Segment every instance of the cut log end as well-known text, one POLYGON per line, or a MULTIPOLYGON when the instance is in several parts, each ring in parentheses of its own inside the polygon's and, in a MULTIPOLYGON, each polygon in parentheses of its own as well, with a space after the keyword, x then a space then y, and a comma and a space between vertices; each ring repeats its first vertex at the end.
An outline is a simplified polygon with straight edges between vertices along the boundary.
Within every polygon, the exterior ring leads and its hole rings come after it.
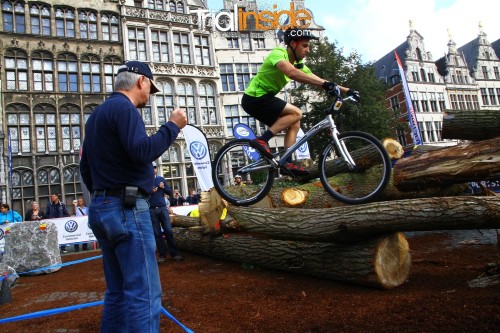
POLYGON ((383 140, 383 145, 386 150, 388 153, 391 159, 399 159, 403 156, 404 152, 402 145, 397 141, 393 139, 389 138, 387 138, 383 140))
POLYGON ((302 204, 306 201, 310 191, 292 188, 287 188, 282 191, 281 198, 282 202, 287 206, 291 207, 295 207, 302 204))
POLYGON ((411 264, 411 256, 408 243, 405 237, 402 233, 395 233, 382 239, 378 247, 378 250, 375 257, 375 272, 379 281, 379 285, 387 289, 390 289, 398 286, 404 283, 409 275, 411 264))

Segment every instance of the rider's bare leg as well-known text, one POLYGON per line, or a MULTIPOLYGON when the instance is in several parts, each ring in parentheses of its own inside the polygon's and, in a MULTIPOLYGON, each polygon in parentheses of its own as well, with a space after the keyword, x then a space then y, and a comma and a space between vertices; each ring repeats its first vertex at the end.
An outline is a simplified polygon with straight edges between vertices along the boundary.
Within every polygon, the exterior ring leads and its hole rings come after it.
POLYGON ((300 127, 300 122, 302 115, 302 111, 297 107, 289 103, 287 103, 276 122, 268 129, 275 135, 283 130, 288 129, 285 135, 284 142, 285 149, 294 144, 296 140, 296 137, 300 127))

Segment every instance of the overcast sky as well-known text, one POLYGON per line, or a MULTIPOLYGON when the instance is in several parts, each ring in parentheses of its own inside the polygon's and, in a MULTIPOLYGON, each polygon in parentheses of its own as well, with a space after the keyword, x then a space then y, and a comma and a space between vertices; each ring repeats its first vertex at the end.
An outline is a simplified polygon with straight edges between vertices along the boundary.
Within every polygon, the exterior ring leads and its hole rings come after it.
MULTIPOLYGON (((431 52, 435 61, 447 51, 449 34, 459 47, 477 37, 479 32, 480 21, 490 43, 500 39, 500 1, 490 0, 421 0, 417 1, 399 0, 352 0, 348 1, 330 0, 305 0, 306 7, 311 10, 314 16, 316 23, 323 26, 330 41, 336 41, 338 47, 343 48, 345 53, 355 50, 361 55, 363 62, 376 61, 405 41, 409 33, 409 21, 412 20, 412 27, 423 36, 426 50, 431 52)), ((289 9, 290 1, 280 0, 256 0, 262 6, 271 11, 275 3, 279 9, 289 9)), ((222 0, 208 0, 209 8, 218 10, 223 8, 222 0)))

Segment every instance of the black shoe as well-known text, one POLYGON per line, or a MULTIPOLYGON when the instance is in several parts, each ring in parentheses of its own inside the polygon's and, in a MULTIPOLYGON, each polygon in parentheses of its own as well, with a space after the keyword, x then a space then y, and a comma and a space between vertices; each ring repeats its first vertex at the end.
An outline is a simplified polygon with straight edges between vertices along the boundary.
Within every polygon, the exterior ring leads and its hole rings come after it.
POLYGON ((292 163, 286 163, 286 164, 280 167, 280 173, 286 175, 288 175, 294 177, 304 177, 310 175, 310 171, 296 165, 292 163))
POLYGON ((261 147, 262 147, 265 152, 265 155, 268 157, 272 157, 272 156, 269 145, 264 140, 258 139, 254 139, 253 141, 259 145, 261 147))
POLYGON ((175 256, 171 258, 173 259, 173 260, 177 262, 182 262, 184 260, 182 256, 178 255, 175 256))

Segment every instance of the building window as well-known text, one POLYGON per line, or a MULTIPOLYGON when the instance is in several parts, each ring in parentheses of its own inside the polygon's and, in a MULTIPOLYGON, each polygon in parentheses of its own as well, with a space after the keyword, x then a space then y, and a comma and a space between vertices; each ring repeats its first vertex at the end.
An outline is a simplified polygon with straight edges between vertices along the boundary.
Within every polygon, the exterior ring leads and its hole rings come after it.
POLYGON ((83 92, 88 92, 97 93, 101 92, 101 85, 100 66, 99 59, 95 56, 82 56, 81 63, 81 67, 83 87, 83 92))
POLYGON ((53 64, 52 55, 46 52, 34 52, 32 55, 32 62, 33 84, 33 90, 38 91, 54 91, 54 87, 53 64))
POLYGON ((169 5, 170 9, 170 11, 180 13, 184 13, 184 6, 182 2, 183 1, 170 1, 169 5))
POLYGON ((254 45, 254 49, 264 49, 265 47, 265 38, 255 38, 253 39, 254 45))
POLYGON ((500 76, 499 67, 495 67, 497 66, 493 67, 494 71, 495 79, 499 80, 500 78, 500 76))
POLYGON ((158 62, 169 62, 168 39, 168 33, 165 31, 159 31, 151 30, 152 43, 153 61, 158 62))
POLYGON ((61 184, 60 173, 58 169, 54 168, 44 168, 38 170, 37 175, 38 191, 39 201, 50 201, 49 196, 50 198, 51 193, 61 193, 61 184))
POLYGON ((129 51, 130 59, 145 61, 147 60, 146 45, 145 30, 139 28, 129 27, 128 29, 129 51))
POLYGON ((247 64, 235 64, 236 68, 236 76, 238 84, 238 90, 243 92, 246 88, 250 80, 250 74, 249 65, 247 64))
POLYGON ((66 198, 77 198, 78 194, 82 193, 81 186, 80 178, 79 165, 74 165, 66 167, 63 171, 64 192, 66 198))
POLYGON ((432 68, 428 68, 427 71, 428 81, 430 82, 434 82, 432 83, 436 82, 435 79, 434 69, 432 68))
POLYGON ((488 71, 487 66, 482 66, 482 71, 484 80, 485 79, 489 79, 488 71))
POLYGON ((493 88, 488 88, 488 90, 490 98, 490 104, 493 105, 497 105, 497 101, 495 93, 495 89, 493 88))
POLYGON ((195 47, 195 61, 196 65, 211 65, 210 56, 210 52, 209 41, 208 36, 200 35, 195 35, 194 38, 195 43, 194 49, 195 47))
POLYGON ((423 82, 424 82, 428 81, 426 79, 426 74, 424 68, 421 68, 420 71, 421 77, 423 82))
POLYGON ((101 21, 102 37, 104 41, 119 41, 119 21, 117 16, 113 14, 104 13, 102 14, 101 15, 101 21))
POLYGON ((464 95, 460 94, 459 96, 458 94, 459 106, 461 110, 465 110, 466 109, 465 98, 464 100, 464 95))
POLYGON ((252 50, 251 43, 250 35, 247 33, 241 33, 241 38, 242 50, 245 51, 250 51, 252 50))
POLYGON ((60 92, 78 92, 78 68, 77 59, 75 55, 69 54, 63 54, 58 57, 57 64, 58 73, 59 89, 60 92))
POLYGON ((400 112, 400 108, 398 98, 397 96, 394 96, 390 98, 390 102, 391 108, 393 111, 395 116, 398 116, 400 112))
POLYGON ((83 10, 79 12, 79 18, 78 16, 79 21, 80 35, 82 39, 97 40, 97 13, 93 11, 83 11, 83 10))
POLYGON ((236 37, 227 37, 226 40, 227 40, 227 44, 228 48, 237 49, 239 49, 239 39, 236 37))
POLYGON ((121 60, 115 57, 108 57, 104 59, 104 71, 105 87, 105 91, 106 93, 110 93, 114 91, 114 81, 118 68, 118 67, 122 65, 121 60))
POLYGON ((175 61, 176 63, 180 63, 189 64, 191 61, 190 54, 189 39, 189 35, 185 33, 173 33, 174 49, 175 61))
POLYGON ((487 90, 486 88, 482 88, 480 89, 481 93, 481 94, 483 105, 487 106, 489 105, 489 101, 488 97, 487 90))
POLYGON ((60 120, 62 136, 62 150, 65 152, 78 152, 81 144, 81 127, 80 114, 78 109, 75 107, 61 106, 60 120))
POLYGON ((58 8, 55 10, 56 32, 56 36, 61 37, 75 37, 75 18, 74 13, 71 9, 65 8, 58 8))
POLYGON ((199 91, 200 108, 201 112, 202 121, 202 125, 216 125, 217 123, 216 111, 215 102, 215 91, 213 85, 209 83, 200 83, 198 91, 199 91))
POLYGON ((26 53, 20 50, 7 50, 4 57, 5 65, 6 85, 6 89, 9 90, 28 91, 28 62, 26 53))
POLYGON ((41 4, 34 4, 30 6, 30 19, 31 33, 36 35, 51 36, 51 15, 50 8, 45 5, 41 4))
POLYGON ((8 131, 10 138, 11 152, 14 154, 27 153, 31 153, 30 134, 30 120, 29 109, 26 105, 20 104, 10 105, 6 107, 7 115, 7 121, 8 131))
POLYGON ((240 122, 239 119, 238 105, 226 105, 224 106, 225 112, 225 118, 227 134, 230 136, 233 136, 233 130, 234 126, 240 122))
POLYGON ((411 66, 411 72, 413 81, 417 82, 420 81, 419 75, 417 67, 413 66, 411 66))
POLYGON ((234 76, 233 65, 231 64, 220 64, 220 74, 222 83, 222 87, 223 91, 236 91, 234 76))
POLYGON ((185 110, 187 114, 188 122, 190 124, 196 124, 198 123, 196 114, 194 94, 194 89, 192 84, 188 82, 179 82, 177 91, 178 93, 179 106, 185 110))
POLYGON ((150 104, 148 100, 148 104, 144 107, 140 109, 141 116, 146 126, 151 126, 153 125, 152 112, 150 104))
POLYGON ((156 106, 158 114, 158 121, 159 125, 166 123, 170 116, 174 108, 174 104, 173 87, 171 83, 163 81, 164 82, 157 82, 157 87, 158 85, 159 92, 155 94, 156 106))
POLYGON ((472 98, 471 95, 465 95, 466 105, 466 109, 468 110, 472 110, 473 108, 472 98))
POLYGON ((3 26, 4 32, 8 32, 25 33, 25 13, 24 6, 23 2, 11 1, 2 1, 2 10, 3 26))
POLYGON ((52 106, 48 107, 41 107, 37 106, 35 109, 34 120, 35 118, 36 146, 36 151, 40 153, 57 152, 57 142, 56 121, 56 117, 55 110, 52 106), (42 113, 39 111, 48 111, 48 113, 42 113))
POLYGON ((168 1, 158 0, 148 0, 148 8, 151 9, 160 10, 164 10, 168 11, 169 9, 168 1))

